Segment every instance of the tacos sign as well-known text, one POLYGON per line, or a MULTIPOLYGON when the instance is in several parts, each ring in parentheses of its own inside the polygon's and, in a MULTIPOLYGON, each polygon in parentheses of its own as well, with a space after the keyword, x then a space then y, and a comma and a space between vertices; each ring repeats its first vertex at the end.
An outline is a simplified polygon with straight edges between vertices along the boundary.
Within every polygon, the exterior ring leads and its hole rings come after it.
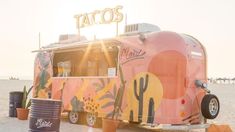
POLYGON ((77 24, 77 28, 81 28, 97 24, 108 24, 114 22, 121 22, 123 19, 123 15, 120 11, 124 7, 119 5, 114 8, 106 8, 103 10, 96 10, 90 13, 79 14, 74 16, 76 20, 77 24))

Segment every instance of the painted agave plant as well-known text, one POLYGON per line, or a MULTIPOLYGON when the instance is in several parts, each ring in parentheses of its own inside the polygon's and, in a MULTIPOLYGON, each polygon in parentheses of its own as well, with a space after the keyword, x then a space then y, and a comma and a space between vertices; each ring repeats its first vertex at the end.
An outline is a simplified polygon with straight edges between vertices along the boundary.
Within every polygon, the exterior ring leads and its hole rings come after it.
MULTIPOLYGON (((116 83, 113 87, 113 92, 108 91, 108 92, 99 98, 99 100, 107 99, 107 98, 111 100, 105 104, 101 106, 102 109, 106 109, 105 108, 113 106, 113 110, 105 116, 108 118, 116 119, 120 116, 121 116, 122 109, 121 111, 121 109, 123 96, 125 88, 125 86, 126 80, 125 82, 123 75, 122 68, 119 64, 119 69, 121 82, 117 93, 117 87, 116 83)), ((97 92, 102 89, 105 85, 105 81, 102 79, 100 79, 101 83, 104 86, 98 86, 97 88, 97 92)), ((110 81, 108 78, 107 83, 111 82, 110 81)))

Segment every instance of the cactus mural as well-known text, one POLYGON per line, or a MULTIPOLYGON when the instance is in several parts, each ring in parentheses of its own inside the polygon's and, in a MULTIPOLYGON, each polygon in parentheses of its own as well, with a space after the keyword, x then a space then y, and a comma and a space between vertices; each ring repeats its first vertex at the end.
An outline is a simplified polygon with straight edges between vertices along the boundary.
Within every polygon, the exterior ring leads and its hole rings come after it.
POLYGON ((133 122, 134 118, 133 120, 133 110, 131 110, 129 116, 129 121, 132 122, 133 122))
POLYGON ((151 97, 149 101, 148 114, 148 118, 147 123, 153 123, 154 119, 154 113, 155 115, 154 108, 154 99, 152 98, 151 97))
POLYGON ((78 100, 76 96, 74 96, 70 102, 72 106, 72 110, 73 112, 77 112, 84 111, 84 102, 83 102, 79 100, 78 100))
POLYGON ((138 116, 138 122, 142 122, 143 108, 143 101, 144 93, 147 89, 148 85, 148 74, 146 74, 145 80, 142 76, 139 80, 139 92, 137 92, 137 82, 138 81, 134 80, 134 94, 139 103, 138 116))
POLYGON ((118 91, 117 95, 115 99, 114 106, 113 114, 112 115, 112 119, 114 119, 115 115, 117 120, 118 117, 121 110, 122 112, 121 108, 123 99, 123 96, 124 94, 126 81, 125 81, 122 69, 123 68, 119 65, 120 76, 121 84, 120 82, 120 87, 118 91))

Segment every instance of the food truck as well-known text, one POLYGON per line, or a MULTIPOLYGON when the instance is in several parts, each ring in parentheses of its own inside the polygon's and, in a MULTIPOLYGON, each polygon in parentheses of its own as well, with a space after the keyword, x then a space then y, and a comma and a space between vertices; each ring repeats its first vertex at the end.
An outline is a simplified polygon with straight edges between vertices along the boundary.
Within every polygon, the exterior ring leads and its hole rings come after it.
POLYGON ((182 125, 199 124, 203 124, 206 119, 215 119, 219 112, 219 99, 207 89, 207 58, 205 49, 201 43, 192 36, 169 31, 161 31, 160 28, 154 25, 142 23, 129 25, 125 26, 125 33, 114 38, 108 39, 98 39, 89 41, 84 38, 77 35, 65 35, 60 37, 60 41, 49 45, 38 50, 35 61, 34 78, 34 97, 41 98, 61 99, 63 103, 62 108, 64 112, 68 112, 69 120, 72 123, 77 123, 79 119, 79 114, 86 113, 87 124, 91 126, 95 124, 97 118, 108 118, 113 119, 126 120, 132 123, 163 124, 182 125))

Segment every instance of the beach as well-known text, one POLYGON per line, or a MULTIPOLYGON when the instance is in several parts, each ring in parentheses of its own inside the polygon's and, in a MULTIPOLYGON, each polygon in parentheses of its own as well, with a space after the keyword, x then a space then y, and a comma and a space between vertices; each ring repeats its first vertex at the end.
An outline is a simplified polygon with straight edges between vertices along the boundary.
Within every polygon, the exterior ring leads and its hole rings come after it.
POLYGON ((233 131, 235 131, 235 84, 211 84, 210 83, 209 88, 213 94, 217 95, 218 98, 220 102, 220 112, 217 118, 213 120, 209 120, 210 123, 223 124, 229 124, 233 131))
MULTIPOLYGON (((1 88, 0 97, 0 132, 6 132, 4 131, 13 132, 23 132, 28 131, 29 125, 29 120, 23 121, 19 120, 15 118, 8 117, 9 107, 9 93, 12 91, 20 91, 23 89, 24 85, 28 88, 32 85, 32 81, 30 80, 0 80, 0 90, 1 88)), ((211 91, 211 93, 217 95, 220 101, 220 112, 217 118, 213 120, 208 120, 209 123, 224 124, 229 124, 233 131, 235 131, 235 95, 235 84, 209 84, 209 88, 211 91)), ((98 128, 93 128, 82 125, 77 125, 71 124, 64 120, 61 121, 60 130, 62 132, 78 132, 76 131, 85 132, 102 132, 102 129, 98 128)), ((118 131, 122 132, 147 131, 151 131, 149 130, 142 129, 136 128, 131 128, 118 129, 118 131)))

